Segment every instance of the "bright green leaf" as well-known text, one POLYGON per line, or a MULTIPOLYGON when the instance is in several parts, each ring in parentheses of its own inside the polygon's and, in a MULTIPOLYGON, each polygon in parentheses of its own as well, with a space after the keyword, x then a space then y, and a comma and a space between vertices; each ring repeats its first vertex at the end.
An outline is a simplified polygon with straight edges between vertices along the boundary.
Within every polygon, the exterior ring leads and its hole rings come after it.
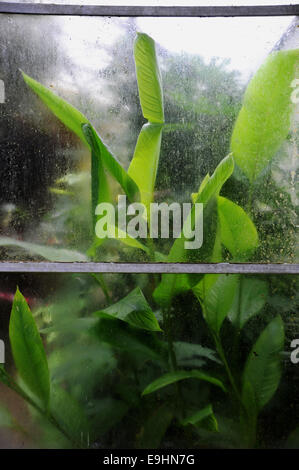
POLYGON ((48 365, 46 356, 42 341, 38 331, 33 317, 26 301, 18 288, 14 297, 9 326, 9 334, 13 356, 17 369, 24 382, 29 388, 40 400, 45 408, 48 407, 50 391, 50 385, 48 365))
POLYGON ((153 123, 164 123, 163 99, 162 86, 162 81, 156 55, 155 41, 146 34, 142 33, 138 33, 134 43, 134 54, 140 101, 143 115, 147 120, 153 123))
POLYGON ((292 50, 275 52, 271 54, 252 79, 248 86, 244 97, 244 101, 234 128, 231 141, 231 148, 236 162, 252 183, 260 173, 269 163, 289 133, 291 113, 294 107, 291 100, 291 94, 293 90, 291 83, 295 76, 295 69, 299 59, 299 50, 292 50))
POLYGON ((226 198, 218 196, 218 213, 220 224, 220 236, 222 244, 225 246, 235 259, 240 260, 244 260, 258 247, 258 235, 254 224, 244 210, 238 205, 226 198))
POLYGON ((148 221, 150 214, 150 203, 153 202, 153 196, 159 160, 162 131, 162 126, 160 125, 147 123, 143 127, 140 133, 136 146, 133 158, 128 169, 128 174, 137 184, 139 188, 141 196, 141 202, 146 206, 148 221))

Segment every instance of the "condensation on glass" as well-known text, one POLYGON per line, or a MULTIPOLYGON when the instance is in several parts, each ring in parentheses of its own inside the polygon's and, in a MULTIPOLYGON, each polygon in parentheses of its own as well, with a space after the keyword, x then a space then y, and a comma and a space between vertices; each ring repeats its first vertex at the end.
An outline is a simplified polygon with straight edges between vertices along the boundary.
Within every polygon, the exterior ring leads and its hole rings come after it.
POLYGON ((0 383, 0 447, 61 448, 77 446, 95 448, 239 448, 250 447, 275 448, 298 448, 298 383, 299 351, 298 324, 298 279, 294 276, 208 275, 200 280, 191 293, 185 292, 176 297, 165 323, 165 314, 152 297, 153 286, 160 280, 147 275, 134 275, 106 274, 100 281, 92 275, 10 275, 0 274, 0 338, 5 344, 5 370, 15 377, 16 373, 10 347, 8 327, 14 293, 17 285, 27 301, 43 339, 51 377, 51 410, 70 440, 37 413, 4 384, 0 383), (222 362, 225 354, 228 369, 235 379, 237 390, 242 390, 242 399, 250 411, 248 420, 244 418, 236 395, 223 390, 213 383, 189 377, 142 397, 141 393, 151 382, 169 372, 172 366, 168 361, 169 341, 176 366, 182 372, 199 371, 222 381, 226 389, 232 390, 229 375, 222 362), (147 318, 153 315, 163 331, 147 331, 135 325, 146 307, 147 318), (257 396, 248 403, 243 377, 248 377, 257 396), (222 317, 221 334, 212 333, 213 321, 222 317), (208 291, 203 295, 203 282, 209 285, 215 279, 213 300, 208 291), (257 429, 250 420, 257 413, 253 403, 259 404, 257 429), (106 310, 101 318, 100 312, 119 301, 118 309, 106 310), (183 424, 183 417, 194 416, 193 422, 183 424), (7 425, 9 414, 15 419, 14 425, 7 425), (217 298, 226 299, 225 304, 217 304, 217 298), (130 303, 121 300, 131 294, 130 303), (244 373, 249 360, 251 371, 244 373), (153 424, 159 419, 159 428, 153 424), (212 337, 218 338, 216 345, 212 337))
MULTIPOLYGON (((145 240, 139 240, 147 246, 146 250, 131 247, 111 238, 95 249, 90 210, 90 151, 48 111, 44 105, 24 83, 21 74, 22 70, 71 103, 90 119, 107 145, 124 167, 128 168, 141 127, 145 122, 140 108, 133 56, 133 45, 136 31, 147 32, 156 42, 157 54, 162 74, 166 123, 164 127, 154 198, 157 203, 191 203, 191 193, 196 193, 206 174, 211 175, 221 160, 229 153, 231 136, 242 102, 247 84, 271 51, 296 49, 299 45, 298 24, 294 18, 286 17, 248 18, 116 18, 16 16, 2 14, 0 18, 0 103, 1 123, 0 130, 1 180, 0 201, 1 261, 46 259, 61 261, 149 261, 154 252, 154 261, 165 261, 174 239, 157 239, 154 248, 145 240), (56 255, 54 249, 70 251, 56 255)), ((257 228, 259 241, 255 250, 246 261, 259 262, 296 262, 295 213, 298 198, 296 187, 298 140, 298 103, 295 106, 287 137, 267 167, 249 191, 245 175, 236 167, 233 175, 223 187, 221 194, 248 211, 257 228)), ((221 256, 223 261, 243 261, 243 257, 233 256, 226 247, 221 256)), ((118 185, 111 181, 114 203, 121 191, 118 185)), ((210 261, 203 256, 190 257, 190 261, 210 261)), ((215 233, 217 222, 215 218, 212 229, 215 233)), ((206 240, 210 233, 204 232, 206 240)))

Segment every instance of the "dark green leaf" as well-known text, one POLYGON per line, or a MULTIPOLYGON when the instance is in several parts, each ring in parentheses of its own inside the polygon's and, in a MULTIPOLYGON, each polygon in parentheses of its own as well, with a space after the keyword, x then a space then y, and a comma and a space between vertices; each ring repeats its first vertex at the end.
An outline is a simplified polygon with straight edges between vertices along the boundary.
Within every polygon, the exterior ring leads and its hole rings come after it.
POLYGON ((255 401, 257 411, 259 411, 265 406, 275 393, 279 384, 281 376, 281 359, 280 354, 283 349, 284 343, 284 329, 281 317, 277 315, 268 325, 264 330, 254 345, 248 357, 243 374, 243 382, 242 399, 249 412, 252 407, 253 396, 255 401))
POLYGON ((177 382, 182 380, 189 379, 196 379, 205 381, 213 384, 219 387, 225 392, 225 388, 222 382, 218 379, 198 370, 190 370, 192 371, 181 370, 172 372, 168 373, 160 377, 148 385, 143 391, 142 395, 146 395, 154 392, 166 386, 177 382))

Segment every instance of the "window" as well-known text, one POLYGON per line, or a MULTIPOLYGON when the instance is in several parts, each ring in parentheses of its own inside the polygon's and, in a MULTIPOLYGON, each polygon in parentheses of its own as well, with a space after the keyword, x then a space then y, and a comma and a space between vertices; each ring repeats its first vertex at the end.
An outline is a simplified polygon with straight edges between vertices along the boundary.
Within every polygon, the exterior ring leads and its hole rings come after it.
MULTIPOLYGON (((289 447, 298 445, 297 417, 283 407, 290 403, 298 411, 298 382, 296 378, 298 323, 296 276, 298 272, 296 245, 299 67, 298 5, 287 2, 266 2, 261 6, 215 3, 212 7, 202 2, 145 2, 126 2, 96 2, 82 6, 80 2, 61 1, 54 5, 47 2, 0 3, 0 115, 1 195, 0 242, 1 300, 5 312, 0 331, 0 351, 7 362, 0 374, 4 383, 17 371, 22 380, 23 395, 48 422, 38 446, 99 447, 101 440, 106 447, 173 447, 236 447, 241 432, 241 446, 289 447), (32 331, 24 343, 23 329, 32 331), (33 373, 30 360, 40 363, 33 373), (240 415, 245 424, 242 431, 238 428, 240 415), (279 421, 278 429, 273 429, 274 415, 279 421), (51 404, 50 416, 43 412, 51 404), (76 416, 76 426, 68 417, 76 416), (229 421, 234 431, 228 435, 229 421)), ((0 447, 8 445, 18 433, 0 430, 0 447)), ((0 388, 6 408, 2 415, 11 424, 7 388, 0 388)), ((33 436, 40 431, 37 421, 31 430, 33 436)))

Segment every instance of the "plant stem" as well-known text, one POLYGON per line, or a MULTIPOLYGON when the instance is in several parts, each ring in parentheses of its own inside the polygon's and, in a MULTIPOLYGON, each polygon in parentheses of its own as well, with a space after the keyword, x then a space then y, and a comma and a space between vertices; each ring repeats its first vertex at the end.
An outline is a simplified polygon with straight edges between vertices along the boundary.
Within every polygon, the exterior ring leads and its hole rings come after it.
POLYGON ((233 391, 238 401, 238 402, 242 403, 241 397, 238 389, 236 385, 235 380, 228 364, 219 336, 217 334, 213 334, 214 339, 217 351, 223 363, 233 391))
POLYGON ((107 303, 110 304, 111 302, 111 300, 107 286, 102 273, 95 274, 93 273, 92 272, 92 276, 100 286, 101 287, 106 299, 107 303))

